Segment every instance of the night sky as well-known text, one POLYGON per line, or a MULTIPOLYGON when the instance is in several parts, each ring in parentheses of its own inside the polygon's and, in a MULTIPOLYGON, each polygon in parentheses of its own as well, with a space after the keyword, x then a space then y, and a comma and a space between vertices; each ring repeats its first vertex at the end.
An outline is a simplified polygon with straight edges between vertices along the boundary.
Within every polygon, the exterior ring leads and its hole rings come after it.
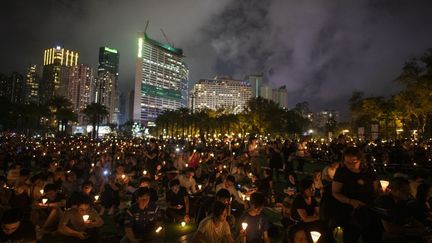
POLYGON ((170 42, 184 51, 189 68, 191 84, 200 78, 212 78, 216 75, 230 75, 240 80, 248 74, 263 73, 271 86, 287 85, 289 93, 289 106, 302 101, 309 101, 313 110, 328 109, 337 109, 346 115, 348 100, 354 90, 363 91, 368 95, 390 95, 400 88, 392 81, 399 73, 405 61, 413 57, 423 54, 428 48, 432 48, 432 1, 398 0, 238 0, 174 0, 170 1, 116 0, 3 0, 0 9, 0 72, 8 74, 13 71, 24 73, 30 63, 42 64, 43 49, 58 45, 80 52, 79 62, 97 68, 98 47, 107 46, 118 49, 120 53, 120 87, 122 92, 127 92, 133 88, 137 45, 137 32, 144 30, 146 21, 150 21, 148 32, 153 39, 165 41, 160 29, 164 30, 170 42))

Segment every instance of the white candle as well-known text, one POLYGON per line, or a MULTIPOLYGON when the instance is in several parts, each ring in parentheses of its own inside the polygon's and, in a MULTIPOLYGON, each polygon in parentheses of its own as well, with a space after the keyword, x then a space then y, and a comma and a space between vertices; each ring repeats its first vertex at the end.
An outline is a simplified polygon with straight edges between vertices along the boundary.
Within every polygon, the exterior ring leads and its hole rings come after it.
POLYGON ((311 231, 310 233, 313 241, 314 243, 318 242, 319 239, 321 235, 322 234, 316 231, 311 231))
POLYGON ((89 215, 84 215, 82 216, 84 221, 85 222, 89 219, 89 215))
POLYGON ((143 175, 147 175, 147 171, 145 169, 143 172, 143 175))
POLYGON ((46 204, 48 200, 47 198, 43 198, 42 201, 43 204, 46 204))
POLYGON ((156 230, 155 232, 158 233, 162 230, 162 226, 159 226, 156 230))
POLYGON ((182 221, 184 222, 181 222, 181 226, 184 227, 186 226, 186 222, 182 221))
POLYGON ((99 195, 95 195, 94 197, 96 202, 99 198, 99 195))
POLYGON ((198 189, 201 190, 202 189, 202 185, 198 185, 198 189))
POLYGON ((242 225, 242 229, 245 230, 247 229, 248 225, 247 223, 243 222, 242 225))
POLYGON ((125 179, 126 176, 124 174, 121 176, 123 180, 124 179, 125 179))
POLYGON ((44 194, 44 189, 41 189, 40 192, 42 194, 44 194))

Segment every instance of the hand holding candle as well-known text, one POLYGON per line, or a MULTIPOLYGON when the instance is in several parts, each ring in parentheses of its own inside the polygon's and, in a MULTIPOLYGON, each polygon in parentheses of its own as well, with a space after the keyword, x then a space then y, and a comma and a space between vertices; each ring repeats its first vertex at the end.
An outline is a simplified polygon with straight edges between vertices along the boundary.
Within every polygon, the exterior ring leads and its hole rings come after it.
POLYGON ((244 231, 247 229, 248 225, 248 223, 244 222, 240 225, 242 225, 243 232, 244 231))

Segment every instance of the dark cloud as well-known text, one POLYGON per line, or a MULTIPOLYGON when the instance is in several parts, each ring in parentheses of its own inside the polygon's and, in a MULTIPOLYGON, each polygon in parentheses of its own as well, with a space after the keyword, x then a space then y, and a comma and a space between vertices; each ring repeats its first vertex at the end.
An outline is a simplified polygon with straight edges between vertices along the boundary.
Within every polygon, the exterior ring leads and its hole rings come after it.
POLYGON ((302 0, 185 0, 181 1, 101 0, 7 0, 2 2, 0 13, 0 28, 2 35, 0 39, 0 71, 9 72, 16 70, 23 72, 27 64, 41 63, 43 49, 58 44, 80 52, 80 62, 96 67, 98 47, 105 45, 120 49, 120 78, 122 91, 133 88, 137 32, 144 30, 146 21, 150 20, 149 32, 155 39, 164 40, 159 28, 163 29, 172 43, 184 50, 190 70, 190 77, 193 82, 201 78, 210 78, 216 75, 230 75, 241 79, 247 74, 263 73, 272 86, 286 85, 289 91, 290 106, 307 99, 315 109, 335 108, 346 112, 346 102, 353 90, 363 90, 370 95, 387 95, 399 89, 392 81, 408 58, 420 55, 428 48, 432 47, 432 33, 430 29, 432 17, 429 12, 432 7, 432 1, 382 0, 324 1, 302 0))

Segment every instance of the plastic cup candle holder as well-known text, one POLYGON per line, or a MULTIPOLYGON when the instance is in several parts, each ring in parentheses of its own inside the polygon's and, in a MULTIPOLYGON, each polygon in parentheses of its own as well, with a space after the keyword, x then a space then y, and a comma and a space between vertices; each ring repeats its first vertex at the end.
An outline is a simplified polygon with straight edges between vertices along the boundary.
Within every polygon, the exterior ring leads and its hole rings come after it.
POLYGON ((42 201, 43 204, 46 204, 48 200, 47 198, 43 198, 42 201))
POLYGON ((147 175, 147 171, 145 169, 143 172, 143 175, 147 175))
POLYGON ((125 179, 126 177, 127 176, 123 174, 121 177, 123 178, 121 179, 125 179))
POLYGON ((88 220, 89 219, 89 215, 84 215, 82 216, 84 221, 84 222, 88 220))
POLYGON ((198 185, 198 189, 201 190, 202 189, 202 185, 198 185))
POLYGON ((42 194, 44 194, 44 189, 41 189, 40 192, 42 194))
POLYGON ((99 196, 99 195, 95 195, 94 197, 96 202, 97 200, 98 202, 99 196))
POLYGON ((381 188, 382 186, 383 191, 387 191, 386 190, 389 185, 389 181, 384 180, 380 180, 381 188))
POLYGON ((182 221, 184 222, 181 222, 181 226, 184 227, 186 226, 186 222, 182 221))
POLYGON ((240 225, 242 225, 242 229, 245 230, 247 229, 248 225, 248 224, 244 222, 240 225))
POLYGON ((321 235, 322 234, 316 231, 311 231, 310 233, 313 241, 314 243, 318 242, 319 239, 321 235))

